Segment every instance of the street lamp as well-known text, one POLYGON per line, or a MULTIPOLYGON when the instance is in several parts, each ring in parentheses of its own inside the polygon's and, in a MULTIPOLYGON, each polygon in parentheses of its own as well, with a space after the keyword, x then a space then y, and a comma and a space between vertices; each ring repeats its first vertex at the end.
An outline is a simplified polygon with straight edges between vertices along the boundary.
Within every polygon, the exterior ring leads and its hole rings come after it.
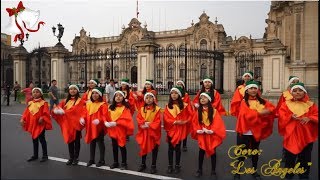
MULTIPOLYGON (((23 46, 24 41, 25 42, 24 38, 23 40, 21 36, 22 36, 21 33, 18 37, 20 38, 18 38, 21 44, 19 45, 22 46, 23 46)), ((28 39, 29 35, 27 32, 26 35, 26 42, 28 39)))
POLYGON ((59 23, 58 25, 57 23, 59 34, 57 35, 55 35, 56 30, 56 27, 53 26, 52 29, 54 37, 55 36, 58 38, 59 43, 61 43, 61 39, 63 35, 64 31, 64 27, 59 23))

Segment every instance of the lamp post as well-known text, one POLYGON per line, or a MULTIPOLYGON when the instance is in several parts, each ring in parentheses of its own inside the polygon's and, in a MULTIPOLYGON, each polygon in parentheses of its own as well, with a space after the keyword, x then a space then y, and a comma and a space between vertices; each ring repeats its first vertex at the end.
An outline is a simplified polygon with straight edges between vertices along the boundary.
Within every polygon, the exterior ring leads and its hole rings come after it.
MULTIPOLYGON (((19 38, 20 44, 20 46, 23 46, 23 44, 25 41, 25 40, 20 37, 22 36, 20 33, 18 40, 19 38)), ((30 34, 26 33, 26 41, 28 40, 29 35, 30 34)))
POLYGON ((64 27, 59 23, 58 25, 57 23, 59 34, 57 35, 55 35, 56 29, 57 28, 53 26, 52 28, 53 34, 53 35, 57 37, 59 42, 57 43, 60 44, 61 44, 61 39, 63 35, 64 31, 64 27))

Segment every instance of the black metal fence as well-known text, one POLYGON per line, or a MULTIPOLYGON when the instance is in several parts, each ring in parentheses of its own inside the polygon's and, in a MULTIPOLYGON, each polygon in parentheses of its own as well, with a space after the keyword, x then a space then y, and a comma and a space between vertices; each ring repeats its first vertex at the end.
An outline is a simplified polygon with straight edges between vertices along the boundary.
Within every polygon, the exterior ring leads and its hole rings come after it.
POLYGON ((154 82, 159 94, 168 94, 170 89, 175 85, 178 80, 181 80, 185 82, 186 88, 189 94, 195 94, 201 87, 201 82, 204 78, 209 77, 214 80, 214 88, 223 94, 223 70, 224 56, 222 52, 217 51, 213 50, 191 49, 182 48, 178 49, 169 49, 157 48, 154 53, 154 57, 155 61, 154 67, 155 71, 154 76, 154 82))

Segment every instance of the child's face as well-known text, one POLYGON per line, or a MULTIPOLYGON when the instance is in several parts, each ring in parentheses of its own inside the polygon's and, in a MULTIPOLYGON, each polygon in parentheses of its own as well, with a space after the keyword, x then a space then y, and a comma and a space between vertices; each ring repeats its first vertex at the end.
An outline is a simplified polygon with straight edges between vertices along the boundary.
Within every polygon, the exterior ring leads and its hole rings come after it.
POLYGON ((177 85, 178 86, 182 88, 183 88, 183 84, 180 82, 178 82, 177 85))
POLYGON ((124 84, 121 84, 122 89, 127 89, 127 85, 123 83, 124 84))
POLYGON ((298 88, 295 88, 294 90, 293 88, 292 95, 295 100, 300 100, 304 98, 305 94, 305 93, 302 89, 298 88))
POLYGON ((252 87, 247 90, 249 95, 253 97, 255 97, 257 95, 258 89, 254 87, 252 87))
POLYGON ((76 88, 73 87, 69 89, 69 93, 71 96, 75 96, 77 93, 78 92, 76 88))
POLYGON ((154 100, 153 96, 149 95, 147 95, 145 101, 146 104, 149 105, 153 104, 154 100))
POLYGON ((201 95, 203 96, 200 96, 200 104, 204 105, 209 103, 209 99, 205 96, 201 95))
POLYGON ((248 81, 252 78, 248 75, 245 75, 243 79, 246 83, 248 81))
POLYGON ((151 89, 152 86, 149 84, 145 84, 145 88, 147 89, 151 89))
POLYGON ((173 100, 177 100, 179 98, 179 94, 175 91, 172 91, 170 94, 170 95, 173 100))
POLYGON ((212 85, 210 81, 204 81, 203 83, 205 88, 208 89, 210 89, 212 85))
POLYGON ((120 103, 122 102, 124 98, 120 93, 116 93, 115 96, 115 102, 120 103))
POLYGON ((94 101, 98 100, 100 96, 97 92, 93 91, 91 96, 94 101))
POLYGON ((92 89, 97 86, 96 85, 96 84, 92 82, 89 82, 89 88, 92 89))
POLYGON ((35 89, 32 93, 33 98, 36 99, 40 98, 41 96, 41 92, 40 91, 36 89, 36 91, 35 89))

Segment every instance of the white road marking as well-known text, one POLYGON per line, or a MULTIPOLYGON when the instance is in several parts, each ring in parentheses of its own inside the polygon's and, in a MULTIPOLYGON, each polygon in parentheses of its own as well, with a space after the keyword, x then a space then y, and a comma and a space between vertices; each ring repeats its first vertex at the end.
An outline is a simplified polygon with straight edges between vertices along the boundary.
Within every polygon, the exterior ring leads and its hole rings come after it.
MULTIPOLYGON (((117 168, 111 170, 109 166, 106 166, 96 167, 94 163, 93 165, 88 168, 94 168, 101 169, 105 170, 110 171, 121 173, 133 175, 138 176, 150 178, 156 179, 173 180, 182 180, 179 178, 177 178, 165 176, 151 174, 140 172, 129 170, 121 170, 117 168)), ((66 163, 69 160, 65 159, 56 157, 49 157, 50 160, 52 160, 66 163)), ((85 166, 86 166, 87 163, 81 162, 79 162, 78 165, 85 166)))

